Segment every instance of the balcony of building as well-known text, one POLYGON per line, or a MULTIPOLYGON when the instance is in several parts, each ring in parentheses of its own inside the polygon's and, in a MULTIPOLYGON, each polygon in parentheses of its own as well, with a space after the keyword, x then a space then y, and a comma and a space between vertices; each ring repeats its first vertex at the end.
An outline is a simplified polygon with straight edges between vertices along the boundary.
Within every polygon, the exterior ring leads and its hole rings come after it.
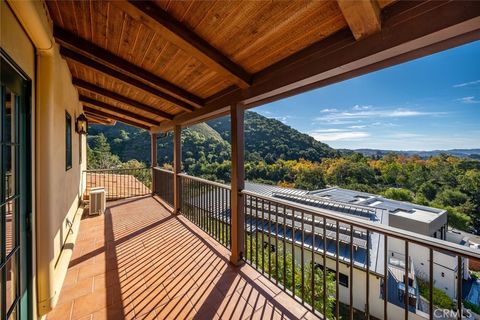
MULTIPOLYGON (((86 190, 96 187, 103 187, 109 200, 104 216, 84 214, 58 304, 48 315, 48 319, 303 319, 331 317, 336 318, 366 318, 417 319, 436 318, 436 285, 444 257, 449 257, 456 266, 451 275, 456 293, 464 291, 466 260, 479 261, 480 254, 468 248, 444 241, 373 223, 367 216, 386 214, 363 207, 332 201, 314 202, 313 198, 303 198, 304 204, 245 190, 241 191, 244 220, 233 230, 230 186, 182 174, 178 174, 180 194, 174 195, 174 172, 158 168, 128 169, 85 171, 83 180, 88 182, 86 190), (419 291, 416 272, 411 256, 413 251, 424 252, 427 273, 420 277, 428 286, 427 293, 419 291), (242 253, 238 263, 232 264, 234 242, 242 253), (403 248, 401 253, 394 253, 391 246, 403 248), (173 209, 179 200, 178 215, 173 209)), ((464 306, 463 294, 460 300, 452 298, 451 313, 461 308, 466 315, 471 310, 464 306)))
POLYGON ((165 207, 159 198, 148 195, 109 202, 105 215, 83 218, 69 267, 57 306, 48 315, 48 319, 245 319, 313 319, 313 314, 247 264, 235 268, 229 261, 229 250, 183 216, 174 216, 165 207))

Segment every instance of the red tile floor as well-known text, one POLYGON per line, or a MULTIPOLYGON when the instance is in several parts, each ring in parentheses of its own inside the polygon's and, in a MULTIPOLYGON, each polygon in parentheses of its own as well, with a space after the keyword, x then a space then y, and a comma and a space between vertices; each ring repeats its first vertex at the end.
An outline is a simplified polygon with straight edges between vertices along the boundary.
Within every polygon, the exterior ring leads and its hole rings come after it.
POLYGON ((237 267, 229 264, 229 251, 183 217, 172 216, 155 197, 147 196, 108 203, 108 209, 104 216, 87 217, 82 220, 74 251, 57 305, 48 315, 48 320, 89 319, 281 319, 310 319, 316 317, 248 265, 237 267))

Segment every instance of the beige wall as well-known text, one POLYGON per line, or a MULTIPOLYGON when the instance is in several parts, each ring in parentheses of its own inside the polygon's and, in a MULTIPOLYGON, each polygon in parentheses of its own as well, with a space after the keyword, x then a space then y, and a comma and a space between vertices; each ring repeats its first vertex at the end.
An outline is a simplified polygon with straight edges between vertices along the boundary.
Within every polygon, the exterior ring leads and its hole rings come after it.
POLYGON ((54 44, 49 17, 43 3, 39 1, 7 1, 1 0, 1 32, 0 43, 5 52, 32 78, 33 124, 33 168, 34 218, 34 260, 34 294, 37 309, 34 314, 44 315, 56 304, 71 256, 80 218, 81 172, 86 166, 86 138, 82 139, 83 159, 81 165, 79 159, 79 138, 75 130, 75 120, 82 111, 82 107, 78 100, 78 93, 71 83, 71 76, 66 63, 59 54, 58 46, 54 44), (65 170, 65 111, 69 112, 72 118, 72 169, 65 170))

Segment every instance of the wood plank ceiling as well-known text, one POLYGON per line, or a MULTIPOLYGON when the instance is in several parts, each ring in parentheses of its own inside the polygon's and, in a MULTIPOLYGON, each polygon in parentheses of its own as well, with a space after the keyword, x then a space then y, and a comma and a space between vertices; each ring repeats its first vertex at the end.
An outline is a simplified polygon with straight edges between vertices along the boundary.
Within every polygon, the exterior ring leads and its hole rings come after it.
POLYGON ((87 115, 91 121, 99 123, 111 123, 116 120, 148 129, 177 116, 202 109, 207 101, 233 88, 249 89, 253 78, 275 64, 343 30, 349 30, 357 41, 379 31, 381 27, 381 10, 392 4, 394 0, 348 1, 312 1, 308 0, 290 1, 162 1, 46 1, 54 26, 54 35, 61 48, 61 53, 66 59, 87 115))

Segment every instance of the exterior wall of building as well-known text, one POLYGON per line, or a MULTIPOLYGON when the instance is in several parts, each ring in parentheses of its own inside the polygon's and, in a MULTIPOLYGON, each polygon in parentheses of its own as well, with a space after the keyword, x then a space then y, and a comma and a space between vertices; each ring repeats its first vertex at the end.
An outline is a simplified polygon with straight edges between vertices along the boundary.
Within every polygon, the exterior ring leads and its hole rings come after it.
MULTIPOLYGON (((442 290, 449 295, 452 299, 456 299, 456 283, 457 257, 434 251, 434 267, 433 269, 434 287, 442 290)), ((411 259, 417 276, 424 280, 429 280, 429 265, 430 261, 429 256, 429 248, 414 244, 409 244, 409 255, 411 259)), ((388 251, 404 255, 405 251, 405 246, 404 241, 398 239, 390 238, 388 242, 388 251)))
POLYGON ((71 76, 66 63, 61 57, 53 39, 52 25, 43 1, 1 1, 1 46, 7 53, 32 79, 33 122, 32 127, 32 159, 33 227, 34 280, 34 317, 43 316, 56 304, 67 269, 77 232, 82 211, 80 201, 83 187, 81 181, 82 170, 86 168, 86 138, 82 137, 81 143, 75 129, 75 120, 83 111, 78 99, 78 93, 71 83, 71 76), (66 146, 65 139, 66 125, 65 112, 70 113, 72 128, 72 167, 66 170, 66 146), (80 161, 80 143, 82 150, 82 161, 80 161))
MULTIPOLYGON (((353 283, 350 277, 350 266, 339 261, 339 273, 349 276, 348 287, 339 284, 339 299, 341 303, 349 304, 350 288, 352 286, 354 300, 353 307, 358 310, 365 310, 367 293, 366 288, 366 276, 367 274, 365 270, 357 267, 353 268, 353 283)), ((384 314, 384 302, 382 297, 381 286, 382 276, 370 272, 369 289, 368 293, 369 301, 370 314, 378 319, 382 319, 384 314)), ((404 310, 398 306, 388 302, 389 319, 396 320, 400 320, 404 319, 404 310)), ((326 267, 332 270, 336 270, 336 261, 334 257, 327 255, 326 262, 326 267)), ((301 264, 301 247, 295 244, 295 259, 297 263, 301 264)), ((311 251, 305 249, 304 260, 305 265, 312 261, 311 251)), ((316 263, 323 264, 323 255, 315 253, 314 258, 316 263)), ((424 319, 422 315, 409 312, 409 319, 424 319)), ((275 246, 275 242, 273 237, 269 239, 266 233, 263 241, 275 246)), ((286 251, 292 253, 292 244, 287 242, 286 251)))

